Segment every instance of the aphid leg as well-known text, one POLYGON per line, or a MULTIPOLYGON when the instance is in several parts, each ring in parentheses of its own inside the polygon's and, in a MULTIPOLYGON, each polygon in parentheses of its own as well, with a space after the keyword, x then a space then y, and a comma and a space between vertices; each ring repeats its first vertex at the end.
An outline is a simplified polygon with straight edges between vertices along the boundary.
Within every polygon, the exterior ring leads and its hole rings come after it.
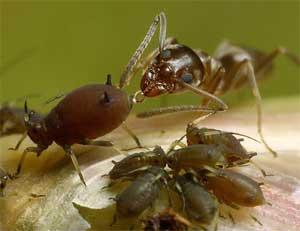
POLYGON ((230 213, 232 212, 228 212, 228 216, 230 219, 233 225, 234 224, 235 226, 236 223, 234 218, 232 214, 230 213))
POLYGON ((143 148, 143 146, 141 144, 139 139, 138 138, 130 128, 129 130, 129 128, 125 123, 125 121, 122 125, 122 128, 128 133, 131 138, 133 138, 133 139, 137 145, 138 148, 143 148))
POLYGON ((14 150, 14 151, 18 150, 20 146, 27 136, 27 132, 23 133, 20 139, 14 148, 9 148, 9 150, 14 150))
POLYGON ((166 179, 164 177, 163 181, 163 185, 164 185, 167 192, 168 200, 169 207, 172 207, 173 205, 172 198, 171 200, 171 195, 168 183, 166 179))
POLYGON ((113 217, 112 223, 109 225, 112 226, 117 222, 117 214, 115 213, 113 217))
POLYGON ((99 140, 95 140, 85 139, 84 141, 79 144, 88 145, 101 146, 105 147, 109 147, 113 146, 113 143, 110 141, 99 140))
POLYGON ((19 175, 19 174, 21 171, 25 158, 28 152, 32 152, 37 153, 38 156, 39 154, 44 150, 39 147, 29 147, 27 148, 23 151, 23 152, 20 160, 17 167, 17 172, 16 170, 15 176, 19 175))
POLYGON ((271 174, 267 174, 265 170, 261 168, 258 164, 251 160, 249 160, 250 163, 261 172, 264 177, 270 176, 274 176, 271 174))
POLYGON ((165 42, 167 25, 166 18, 166 17, 163 11, 159 15, 155 16, 155 17, 143 40, 135 52, 130 60, 121 76, 119 86, 119 88, 123 88, 124 86, 128 85, 130 81, 133 76, 132 73, 145 49, 146 49, 150 42, 156 30, 159 23, 160 23, 159 45, 160 50, 162 50, 164 46, 165 42))
POLYGON ((179 146, 182 148, 186 147, 187 145, 180 141, 186 136, 186 134, 184 135, 180 138, 179 139, 174 141, 175 142, 172 142, 168 149, 166 153, 168 154, 170 152, 178 145, 179 146))
POLYGON ((236 78, 239 78, 239 72, 241 72, 244 70, 246 70, 248 74, 247 75, 250 86, 252 90, 252 92, 256 100, 257 114, 257 125, 258 133, 265 147, 272 153, 274 157, 277 157, 277 153, 269 146, 265 140, 265 139, 262 132, 262 115, 261 98, 258 86, 256 80, 253 66, 249 60, 246 59, 242 61, 239 69, 237 73, 236 78))
POLYGON ((250 213, 250 217, 257 223, 261 226, 263 226, 262 222, 259 221, 256 217, 251 214, 250 213))
POLYGON ((73 165, 75 168, 80 178, 80 179, 85 186, 86 186, 86 184, 84 178, 80 169, 80 167, 76 157, 73 151, 70 146, 65 146, 64 149, 67 155, 71 158, 73 165))
POLYGON ((180 196, 182 204, 182 208, 181 209, 183 213, 185 210, 185 200, 182 189, 181 188, 180 186, 176 181, 175 186, 180 196))
POLYGON ((260 62, 255 73, 257 75, 259 75, 260 71, 263 71, 265 67, 272 63, 274 59, 280 55, 285 55, 293 62, 297 65, 300 65, 300 58, 296 55, 292 53, 287 49, 283 47, 277 47, 279 48, 275 48, 271 53, 266 56, 264 60, 260 62))

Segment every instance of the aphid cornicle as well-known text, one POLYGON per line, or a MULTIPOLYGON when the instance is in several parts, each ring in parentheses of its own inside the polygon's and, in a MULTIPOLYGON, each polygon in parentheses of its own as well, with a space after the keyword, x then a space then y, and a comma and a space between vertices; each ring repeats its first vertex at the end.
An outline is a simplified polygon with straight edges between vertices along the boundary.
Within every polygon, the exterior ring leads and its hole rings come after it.
POLYGON ((106 84, 93 84, 84 86, 74 90, 63 98, 46 116, 42 116, 27 108, 27 103, 25 100, 25 117, 24 119, 28 135, 37 146, 35 147, 27 147, 24 151, 17 169, 17 173, 19 173, 27 152, 36 152, 38 156, 54 142, 61 146, 70 157, 80 177, 81 181, 85 184, 85 182, 79 167, 76 157, 71 148, 73 144, 91 145, 112 146, 112 143, 108 141, 94 141, 90 140, 105 135, 121 125, 126 119, 133 105, 132 98, 122 91, 112 85, 110 75, 108 75, 106 84))
POLYGON ((261 184, 253 180, 249 177, 237 172, 227 169, 210 169, 210 173, 205 174, 201 173, 200 176, 200 180, 204 175, 204 183, 207 188, 213 191, 217 198, 222 202, 233 207, 240 206, 252 207, 262 205, 266 203, 263 193, 260 187, 261 184))
POLYGON ((188 217, 202 224, 208 225, 211 224, 218 214, 218 203, 215 197, 210 193, 202 186, 197 182, 193 181, 193 175, 190 173, 186 173, 185 175, 176 177, 176 187, 180 194, 182 198, 183 208, 187 213, 188 217))
MULTIPOLYGON (((173 38, 166 39, 166 33, 167 25, 165 13, 162 12, 155 17, 144 39, 130 60, 120 80, 120 88, 128 85, 132 77, 140 70, 144 71, 140 86, 141 90, 135 94, 136 101, 143 101, 145 97, 155 97, 164 94, 172 94, 188 90, 204 97, 201 106, 186 105, 156 109, 137 115, 144 118, 155 115, 179 111, 201 111, 213 113, 210 109, 210 102, 213 101, 218 104, 215 111, 225 111, 228 107, 218 96, 222 95, 230 91, 249 84, 256 100, 257 112, 257 129, 261 139, 266 148, 275 156, 278 154, 266 143, 262 131, 262 121, 261 96, 257 85, 257 81, 263 79, 270 70, 273 62, 275 58, 282 54, 286 55, 290 60, 300 66, 300 59, 285 48, 280 47, 275 49, 269 53, 262 52, 255 49, 230 43, 226 41, 220 44, 213 57, 200 50, 195 50, 179 43, 173 38), (150 53, 144 60, 140 60, 143 53, 150 42, 157 28, 159 22, 160 23, 159 48, 150 53)), ((197 124, 202 118, 201 117, 191 122, 197 124)))
POLYGON ((228 163, 225 158, 221 148, 216 145, 212 145, 199 144, 195 145, 191 145, 180 149, 174 150, 168 153, 168 165, 172 170, 178 171, 181 169, 200 169, 205 166, 218 167, 227 167, 228 163))
MULTIPOLYGON (((141 214, 145 210, 155 201, 159 194, 164 184, 167 184, 163 181, 168 177, 164 169, 159 167, 151 167, 142 175, 141 175, 135 180, 122 192, 117 196, 116 201, 116 208, 117 212, 116 215, 120 215, 126 217, 130 217, 135 216, 141 214)), ((116 218, 115 215, 114 222, 116 218)))
POLYGON ((129 177, 134 174, 138 173, 142 171, 146 171, 148 169, 153 166, 156 166, 164 168, 167 162, 167 157, 165 153, 161 147, 160 146, 156 146, 152 151, 136 153, 130 155, 118 162, 113 162, 114 166, 108 174, 109 178, 113 180, 119 179, 125 177, 129 177))

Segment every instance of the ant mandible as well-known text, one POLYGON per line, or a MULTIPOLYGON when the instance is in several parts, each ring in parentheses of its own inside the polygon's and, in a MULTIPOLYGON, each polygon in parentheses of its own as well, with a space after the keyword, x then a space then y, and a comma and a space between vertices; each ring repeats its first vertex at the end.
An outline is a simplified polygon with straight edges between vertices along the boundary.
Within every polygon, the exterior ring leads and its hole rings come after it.
MULTIPOLYGON (((204 97, 201 106, 187 105, 159 108, 137 115, 143 118, 165 113, 180 111, 200 111, 209 112, 210 108, 208 107, 211 100, 219 104, 215 111, 224 111, 229 108, 218 96, 222 95, 229 91, 242 87, 248 82, 256 100, 257 114, 257 129, 260 137, 265 147, 275 156, 278 155, 266 142, 262 132, 262 111, 260 91, 257 85, 257 81, 263 79, 271 69, 273 60, 280 54, 284 54, 291 60, 298 65, 300 65, 300 59, 285 48, 280 47, 267 54, 252 48, 237 45, 226 41, 220 44, 213 57, 200 50, 194 50, 184 45, 179 44, 174 38, 170 38, 166 39, 166 33, 167 25, 165 13, 162 12, 155 17, 144 39, 133 55, 121 77, 119 87, 122 88, 128 84, 133 76, 140 70, 144 71, 140 86, 141 90, 135 93, 135 102, 142 102, 145 97, 155 97, 164 94, 171 94, 189 90, 204 97), (151 40, 157 28, 159 22, 160 23, 159 48, 150 53, 144 60, 140 59, 151 40)), ((200 117, 191 123, 196 124, 204 117, 200 117)), ((209 115, 214 114, 211 111, 209 115)))

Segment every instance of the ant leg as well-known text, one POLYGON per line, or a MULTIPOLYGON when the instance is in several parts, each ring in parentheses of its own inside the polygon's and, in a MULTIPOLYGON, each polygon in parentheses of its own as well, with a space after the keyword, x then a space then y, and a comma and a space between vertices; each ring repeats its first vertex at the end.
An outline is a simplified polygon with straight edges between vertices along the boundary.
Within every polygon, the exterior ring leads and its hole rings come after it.
POLYGON ((245 70, 246 70, 248 74, 247 75, 250 86, 252 90, 252 92, 256 100, 257 114, 257 127, 258 133, 262 142, 266 148, 268 150, 272 153, 274 157, 277 157, 277 153, 269 146, 265 140, 265 139, 262 132, 262 115, 261 98, 258 86, 256 81, 254 69, 250 61, 246 59, 242 61, 241 64, 239 71, 238 71, 236 76, 239 76, 239 72, 245 70), (247 69, 242 69, 245 68, 247 69))
POLYGON ((73 165, 75 168, 80 178, 80 179, 85 186, 86 186, 86 184, 84 178, 80 169, 80 167, 76 157, 73 151, 70 146, 65 146, 64 149, 67 155, 71 158, 73 165))
MULTIPOLYGON (((199 88, 197 88, 181 80, 177 80, 178 83, 182 85, 186 88, 197 94, 205 97, 218 103, 221 106, 215 111, 226 111, 228 108, 227 104, 221 100, 221 99, 214 95, 206 91, 199 88)), ((219 73, 223 73, 223 71, 219 73)), ((224 70, 223 68, 222 70, 224 70)))
POLYGON ((15 176, 19 175, 19 174, 21 171, 25 158, 28 152, 32 152, 37 153, 38 157, 40 154, 44 149, 42 149, 39 147, 29 147, 27 148, 23 151, 23 152, 20 160, 17 167, 17 172, 16 170, 15 176))
POLYGON ((135 52, 130 60, 121 76, 119 84, 119 88, 123 88, 124 86, 128 85, 130 81, 133 76, 132 73, 145 49, 146 49, 150 42, 156 30, 159 23, 160 23, 159 45, 159 48, 161 52, 164 47, 166 34, 166 28, 167 26, 166 17, 163 11, 159 15, 155 16, 155 17, 143 40, 135 52))
POLYGON ((20 146, 27 136, 27 132, 26 132, 22 134, 22 136, 14 148, 9 148, 9 150, 14 150, 14 151, 18 150, 20 146))
POLYGON ((259 75, 261 71, 263 71, 265 67, 272 63, 273 60, 280 55, 285 55, 293 62, 297 65, 299 66, 300 64, 300 58, 296 56, 296 55, 292 53, 287 49, 283 47, 280 47, 276 48, 269 54, 265 57, 263 61, 259 63, 259 65, 256 70, 255 73, 257 75, 259 75))
MULTIPOLYGON (((222 66, 218 68, 216 72, 211 79, 211 81, 208 87, 207 91, 213 94, 213 95, 217 95, 219 94, 218 91, 219 88, 222 87, 222 83, 224 78, 225 70, 222 66)), ((208 98, 204 98, 202 102, 202 106, 207 106, 208 104, 211 100, 208 98)))
POLYGON ((129 127, 125 124, 125 121, 122 125, 122 127, 129 135, 135 142, 136 143, 138 148, 143 148, 143 147, 140 142, 138 138, 129 127))
POLYGON ((146 118, 154 116, 159 115, 177 112, 186 112, 195 111, 204 112, 208 113, 213 114, 218 111, 208 108, 204 108, 200 106, 190 105, 181 105, 179 106, 174 106, 158 108, 154 109, 144 112, 137 114, 137 117, 140 118, 146 118))

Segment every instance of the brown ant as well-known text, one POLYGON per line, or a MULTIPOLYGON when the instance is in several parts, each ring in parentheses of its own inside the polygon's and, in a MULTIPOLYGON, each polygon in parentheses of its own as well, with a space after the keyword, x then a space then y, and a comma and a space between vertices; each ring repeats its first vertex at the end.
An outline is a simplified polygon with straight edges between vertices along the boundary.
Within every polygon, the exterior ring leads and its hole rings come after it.
MULTIPOLYGON (((221 43, 212 57, 200 50, 195 50, 180 44, 173 38, 166 39, 166 32, 167 26, 165 13, 163 11, 155 17, 144 39, 130 60, 120 80, 120 88, 128 85, 132 77, 140 70, 144 71, 140 85, 141 91, 136 92, 135 97, 135 101, 139 102, 143 101, 145 97, 155 97, 164 94, 171 94, 189 90, 204 97, 201 107, 190 105, 160 108, 138 115, 140 117, 147 117, 155 115, 177 111, 199 111, 210 112, 208 106, 211 101, 218 103, 217 111, 225 111, 228 107, 218 96, 222 95, 229 91, 239 88, 249 83, 254 96, 256 100, 257 112, 257 128, 261 139, 266 148, 275 156, 277 156, 276 152, 272 150, 265 140, 262 131, 262 119, 261 98, 259 90, 257 85, 257 81, 262 79, 269 73, 272 68, 272 64, 274 59, 281 54, 285 55, 296 64, 300 66, 300 59, 285 48, 281 47, 275 49, 268 54, 255 49, 226 42, 221 43), (156 30, 158 23, 160 23, 159 48, 155 50, 142 61, 140 61, 141 56, 148 45, 156 30)), ((198 118, 192 122, 196 124, 203 118, 198 118)))
MULTIPOLYGON (((71 159, 76 170, 82 182, 85 184, 85 182, 75 155, 71 147, 74 144, 91 145, 108 146, 112 146, 111 142, 102 140, 92 141, 94 139, 103 136, 123 124, 132 108, 133 104, 132 97, 127 95, 126 93, 112 85, 111 76, 108 74, 106 84, 92 84, 83 86, 74 90, 68 94, 45 116, 38 114, 28 108, 26 99, 24 107, 25 113, 24 118, 27 134, 37 146, 35 147, 28 147, 24 150, 17 169, 17 174, 20 173, 25 157, 28 152, 35 152, 38 156, 54 142, 62 147, 71 159)), ((15 149, 19 148, 20 142, 19 142, 15 149)), ((137 137, 133 137, 137 141, 137 137)), ((139 146, 141 144, 137 142, 139 146)))

